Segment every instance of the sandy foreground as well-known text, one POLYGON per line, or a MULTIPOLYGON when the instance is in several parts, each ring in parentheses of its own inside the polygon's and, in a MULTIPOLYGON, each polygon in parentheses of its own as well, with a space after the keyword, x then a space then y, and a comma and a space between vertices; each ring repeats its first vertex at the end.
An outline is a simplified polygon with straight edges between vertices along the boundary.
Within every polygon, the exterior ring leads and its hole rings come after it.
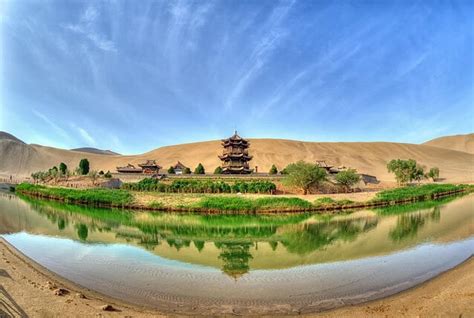
MULTIPOLYGON (((3 239, 0 239, 1 264, 0 269, 0 317, 148 317, 173 316, 173 307, 167 308, 161 313, 136 306, 126 304, 83 288, 59 277, 24 256, 3 239), (102 308, 106 305, 112 306, 112 311, 107 311, 102 308), (64 295, 56 295, 61 292, 57 289, 64 289, 64 295)), ((417 287, 387 298, 359 305, 345 307, 311 316, 317 317, 470 317, 474 317, 474 259, 472 258, 457 267, 417 287)), ((196 314, 190 311, 188 315, 196 314)))

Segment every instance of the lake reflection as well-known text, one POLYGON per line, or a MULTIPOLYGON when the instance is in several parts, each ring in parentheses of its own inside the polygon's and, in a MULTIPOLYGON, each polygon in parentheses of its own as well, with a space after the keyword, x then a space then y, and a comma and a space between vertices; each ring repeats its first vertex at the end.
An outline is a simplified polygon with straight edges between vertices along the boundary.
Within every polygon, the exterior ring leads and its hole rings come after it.
MULTIPOLYGON (((376 268, 381 277, 378 282, 370 281, 363 286, 354 281, 358 289, 385 288, 387 284, 398 284, 416 276, 419 280, 426 279, 472 255, 474 196, 371 211, 359 211, 346 215, 328 216, 303 214, 272 216, 249 216, 173 214, 87 208, 0 194, 0 233, 25 254, 65 276, 71 275, 87 286, 88 280, 69 269, 82 262, 94 262, 94 270, 99 270, 103 259, 122 267, 123 275, 131 275, 129 271, 142 271, 145 276, 153 273, 181 275, 190 268, 200 289, 214 292, 227 284, 217 273, 222 273, 239 285, 229 285, 218 297, 245 299, 253 293, 252 299, 266 298, 286 299, 290 294, 307 289, 314 293, 315 284, 301 273, 318 269, 311 277, 320 283, 327 279, 327 285, 343 294, 348 294, 347 283, 340 272, 342 266, 351 266, 354 276, 376 268), (35 250, 52 244, 65 255, 72 247, 64 239, 74 240, 74 249, 80 250, 87 256, 76 258, 72 264, 64 264, 57 260, 56 251, 51 251, 49 256, 36 254, 35 250), (414 265, 413 272, 394 269, 395 263, 414 265), (418 259, 424 252, 435 257, 430 266, 418 259), (277 282, 286 278, 290 280, 284 284, 288 292, 268 290, 281 287, 277 282), (441 256, 451 255, 449 261, 436 261, 441 256), (278 272, 279 278, 267 278, 272 271, 278 272), (136 256, 132 258, 128 256, 135 248, 147 253, 135 251, 136 256), (384 273, 392 276, 393 281, 383 277, 384 273), (127 254, 119 245, 127 246, 127 254), (245 288, 261 288, 250 292, 245 288), (325 267, 304 267, 321 264, 325 267), (430 276, 422 275, 429 270, 430 276)), ((176 292, 180 279, 175 277, 167 290, 164 278, 160 292, 183 293, 177 296, 199 296, 192 291, 176 292)), ((155 289, 146 289, 137 282, 120 282, 131 285, 126 288, 144 288, 140 292, 152 300, 155 289)), ((116 278, 103 274, 104 286, 116 278)), ((317 292, 330 298, 332 293, 320 288, 317 292)), ((193 279, 182 279, 184 285, 193 279)), ((335 292, 333 297, 341 297, 335 292)), ((151 300, 142 303, 150 304, 151 300)))

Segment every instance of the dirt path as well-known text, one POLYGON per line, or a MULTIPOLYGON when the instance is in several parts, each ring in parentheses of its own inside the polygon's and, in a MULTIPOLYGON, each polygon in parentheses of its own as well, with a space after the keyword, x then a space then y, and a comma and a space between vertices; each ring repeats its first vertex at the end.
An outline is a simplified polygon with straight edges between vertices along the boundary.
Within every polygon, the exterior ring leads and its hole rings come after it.
MULTIPOLYGON (((131 317, 158 317, 164 315, 140 307, 128 305, 80 287, 63 279, 34 263, 14 249, 4 240, 0 238, 0 317, 131 317), (114 311, 106 311, 101 308, 105 305, 111 305, 114 311), (61 289, 65 290, 63 295, 56 295, 62 293, 61 289)), ((474 317, 474 259, 472 259, 452 270, 420 286, 382 300, 375 301, 365 304, 347 307, 311 316, 320 317, 430 317, 474 317)), ((166 313, 173 313, 172 308, 167 308, 166 313)))

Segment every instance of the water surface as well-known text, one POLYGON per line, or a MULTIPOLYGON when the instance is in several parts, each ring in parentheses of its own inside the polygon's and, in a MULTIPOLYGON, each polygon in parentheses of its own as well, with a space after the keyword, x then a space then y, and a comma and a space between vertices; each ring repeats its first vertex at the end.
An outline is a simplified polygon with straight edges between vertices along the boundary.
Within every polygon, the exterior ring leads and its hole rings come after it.
POLYGON ((0 232, 4 238, 26 255, 50 270, 85 287, 131 302, 147 306, 174 308, 179 312, 193 308, 196 304, 208 306, 209 310, 238 307, 244 312, 281 313, 315 311, 382 297, 407 289, 459 264, 474 253, 474 196, 373 211, 366 210, 333 217, 307 214, 279 216, 218 216, 184 215, 87 208, 21 198, 7 194, 0 194, 0 232))

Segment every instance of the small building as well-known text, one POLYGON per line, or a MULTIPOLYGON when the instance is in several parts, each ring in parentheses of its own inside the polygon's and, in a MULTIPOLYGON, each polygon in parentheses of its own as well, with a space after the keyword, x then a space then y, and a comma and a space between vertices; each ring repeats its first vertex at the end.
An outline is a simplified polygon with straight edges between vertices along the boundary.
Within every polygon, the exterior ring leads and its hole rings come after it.
POLYGON ((116 168, 117 172, 122 173, 142 173, 143 171, 143 169, 139 167, 135 167, 135 166, 129 163, 127 166, 117 167, 116 168))
POLYGON ((148 160, 144 163, 140 164, 137 165, 142 168, 144 174, 157 174, 162 167, 157 164, 155 160, 148 160))
POLYGON ((185 170, 190 168, 187 167, 179 161, 173 166, 175 173, 175 174, 179 175, 184 174, 185 170))

